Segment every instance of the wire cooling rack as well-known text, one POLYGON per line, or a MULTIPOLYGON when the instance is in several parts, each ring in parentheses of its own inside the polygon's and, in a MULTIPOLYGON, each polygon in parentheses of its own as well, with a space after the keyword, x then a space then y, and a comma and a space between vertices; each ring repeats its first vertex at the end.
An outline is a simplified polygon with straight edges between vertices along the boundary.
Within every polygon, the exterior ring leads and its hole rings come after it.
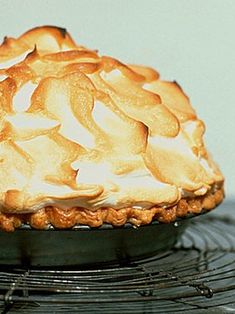
POLYGON ((196 313, 235 313, 235 221, 230 218, 219 218, 211 215, 193 219, 191 224, 175 247, 171 250, 146 260, 131 263, 125 266, 109 267, 97 269, 25 269, 5 267, 0 267, 0 313, 120 313, 178 313, 185 311, 196 313))

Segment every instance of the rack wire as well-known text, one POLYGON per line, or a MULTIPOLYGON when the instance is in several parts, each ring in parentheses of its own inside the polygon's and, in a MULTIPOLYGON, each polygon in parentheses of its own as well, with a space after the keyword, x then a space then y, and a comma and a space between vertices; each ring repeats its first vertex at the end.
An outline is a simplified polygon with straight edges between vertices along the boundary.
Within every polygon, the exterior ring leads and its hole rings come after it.
POLYGON ((32 269, 0 267, 0 309, 1 313, 114 313, 179 313, 186 310, 191 313, 208 313, 209 309, 216 307, 223 313, 235 313, 235 221, 230 218, 218 218, 210 215, 200 218, 200 222, 193 218, 191 224, 174 248, 154 257, 125 265, 94 269, 32 269))

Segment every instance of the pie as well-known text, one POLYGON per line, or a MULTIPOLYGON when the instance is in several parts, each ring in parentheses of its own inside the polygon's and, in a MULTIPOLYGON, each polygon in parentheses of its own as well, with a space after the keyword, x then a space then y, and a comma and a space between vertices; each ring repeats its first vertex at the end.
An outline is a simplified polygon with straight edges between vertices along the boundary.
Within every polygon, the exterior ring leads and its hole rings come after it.
POLYGON ((219 169, 206 149, 203 140, 205 125, 197 116, 188 98, 177 83, 161 80, 158 72, 149 67, 125 64, 112 57, 100 56, 97 51, 77 45, 65 29, 49 26, 42 26, 28 31, 16 39, 5 37, 0 49, 0 204, 0 230, 12 231, 24 224, 29 224, 32 228, 45 229, 52 225, 56 228, 70 228, 79 224, 98 227, 104 223, 121 226, 128 222, 137 226, 151 223, 154 219, 165 224, 192 213, 197 214, 215 207, 223 200, 224 194, 223 185, 224 179, 219 169))

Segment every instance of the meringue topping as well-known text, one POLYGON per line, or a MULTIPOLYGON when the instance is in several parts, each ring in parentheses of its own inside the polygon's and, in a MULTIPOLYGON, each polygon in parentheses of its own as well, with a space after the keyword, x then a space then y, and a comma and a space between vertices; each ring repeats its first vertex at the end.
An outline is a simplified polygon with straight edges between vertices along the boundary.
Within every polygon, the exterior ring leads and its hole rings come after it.
POLYGON ((17 39, 6 38, 0 48, 0 140, 0 205, 2 211, 21 213, 34 212, 44 207, 54 205, 59 208, 83 207, 95 210, 106 207, 120 209, 126 207, 150 208, 155 205, 169 206, 177 202, 186 195, 194 196, 206 194, 210 189, 223 181, 223 176, 207 152, 203 140, 205 127, 202 121, 197 118, 188 98, 177 83, 162 81, 156 71, 148 67, 125 64, 111 57, 99 56, 97 52, 76 44, 66 30, 54 27, 46 26, 30 30, 17 39))

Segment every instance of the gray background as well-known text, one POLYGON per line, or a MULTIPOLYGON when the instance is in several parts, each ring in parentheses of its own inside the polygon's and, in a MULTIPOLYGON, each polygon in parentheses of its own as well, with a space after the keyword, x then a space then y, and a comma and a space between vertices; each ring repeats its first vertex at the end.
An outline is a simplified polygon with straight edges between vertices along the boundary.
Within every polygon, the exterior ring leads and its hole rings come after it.
POLYGON ((65 0, 49 0, 0 0, 0 38, 6 35, 16 37, 28 29, 40 25, 55 25, 67 28, 77 42, 92 48, 98 48, 101 54, 110 55, 120 59, 125 62, 149 65, 160 71, 162 78, 169 80, 176 80, 190 97, 191 101, 199 116, 207 124, 206 141, 209 149, 225 174, 226 180, 226 190, 228 198, 235 197, 235 98, 235 53, 235 0, 129 0, 65 0))

